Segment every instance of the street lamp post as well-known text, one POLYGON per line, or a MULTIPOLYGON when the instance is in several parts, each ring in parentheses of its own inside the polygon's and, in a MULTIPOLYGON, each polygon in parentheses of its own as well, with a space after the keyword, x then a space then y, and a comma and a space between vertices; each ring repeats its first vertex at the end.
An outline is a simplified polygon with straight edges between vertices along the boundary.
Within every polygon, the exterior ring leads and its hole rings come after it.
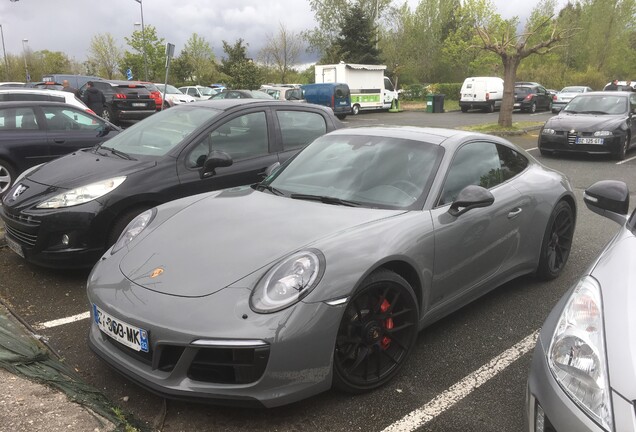
POLYGON ((142 39, 143 46, 142 49, 144 63, 145 81, 148 81, 148 73, 146 53, 145 29, 144 20, 143 8, 143 4, 142 0, 134 0, 140 4, 141 17, 142 39))
POLYGON ((4 59, 5 67, 5 77, 6 81, 9 81, 9 76, 8 63, 6 54, 5 41, 4 42, 3 28, 1 24, 0 25, 0 33, 2 41, 2 46, 4 59))
POLYGON ((22 41, 23 49, 24 61, 26 77, 26 81, 27 83, 30 82, 30 77, 28 69, 27 58, 27 52, 26 43, 28 43, 28 39, 23 39, 22 41))

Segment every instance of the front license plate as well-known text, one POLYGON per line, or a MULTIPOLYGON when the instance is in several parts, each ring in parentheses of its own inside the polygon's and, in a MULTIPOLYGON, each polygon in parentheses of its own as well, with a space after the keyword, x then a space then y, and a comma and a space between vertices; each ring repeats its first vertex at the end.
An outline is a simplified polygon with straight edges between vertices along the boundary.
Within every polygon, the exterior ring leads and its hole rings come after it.
POLYGON ((132 106, 135 107, 144 107, 147 105, 144 103, 132 103, 132 106))
POLYGON ((520 107, 520 103, 515 103, 514 106, 514 108, 516 108, 520 107))
POLYGON ((597 144, 601 145, 605 142, 603 138, 595 138, 577 137, 576 142, 576 144, 597 144))
POLYGON ((107 335, 112 338, 133 350, 147 352, 149 351, 148 334, 146 330, 131 325, 112 316, 101 310, 93 304, 94 320, 99 329, 107 335))
POLYGON ((5 239, 8 247, 14 252, 23 258, 24 258, 24 253, 22 248, 21 245, 5 235, 5 239))

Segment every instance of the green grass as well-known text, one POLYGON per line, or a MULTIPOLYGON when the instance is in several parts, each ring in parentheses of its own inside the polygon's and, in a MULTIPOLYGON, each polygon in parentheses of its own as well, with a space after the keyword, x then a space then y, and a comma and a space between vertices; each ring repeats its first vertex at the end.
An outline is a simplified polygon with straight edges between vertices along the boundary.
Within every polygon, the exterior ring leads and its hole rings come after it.
POLYGON ((510 132, 523 131, 529 128, 534 128, 541 127, 545 122, 527 121, 522 122, 513 122, 511 127, 503 127, 496 123, 492 123, 473 125, 463 126, 457 128, 460 129, 470 131, 486 133, 499 132, 510 132))

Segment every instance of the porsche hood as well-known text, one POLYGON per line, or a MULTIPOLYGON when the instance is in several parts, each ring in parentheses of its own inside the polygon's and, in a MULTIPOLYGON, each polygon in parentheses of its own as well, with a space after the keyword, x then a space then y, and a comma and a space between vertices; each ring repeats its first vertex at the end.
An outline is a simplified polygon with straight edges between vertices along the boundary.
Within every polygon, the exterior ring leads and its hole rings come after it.
POLYGON ((125 276, 135 283, 151 290, 165 294, 188 297, 198 297, 211 294, 255 272, 263 272, 281 258, 295 251, 301 250, 322 238, 343 233, 358 226, 402 214, 404 210, 384 210, 348 207, 298 200, 254 191, 248 187, 233 189, 211 194, 179 211, 165 221, 150 225, 151 232, 131 244, 130 249, 121 260, 120 269, 125 276))

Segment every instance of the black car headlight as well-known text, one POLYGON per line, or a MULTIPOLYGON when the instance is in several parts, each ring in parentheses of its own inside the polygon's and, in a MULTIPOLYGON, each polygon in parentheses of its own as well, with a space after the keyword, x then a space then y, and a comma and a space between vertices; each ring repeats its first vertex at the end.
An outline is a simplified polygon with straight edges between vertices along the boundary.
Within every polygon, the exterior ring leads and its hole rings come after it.
POLYGON ((38 204, 36 208, 41 209, 52 209, 69 207, 86 203, 96 199, 111 192, 124 182, 126 178, 125 176, 120 176, 76 188, 66 191, 38 204))
POLYGON ((325 269, 325 259, 322 253, 314 248, 295 253, 285 258, 269 269, 256 285, 250 297, 250 306, 256 313, 270 313, 282 310, 296 303, 308 295, 320 281, 325 269))
POLYGON ((597 131, 592 134, 596 137, 601 137, 610 136, 614 135, 612 131, 604 130, 599 130, 601 131, 597 131))
POLYGON ((547 135, 552 135, 556 134, 556 131, 554 129, 548 128, 544 128, 541 132, 542 134, 547 135))

